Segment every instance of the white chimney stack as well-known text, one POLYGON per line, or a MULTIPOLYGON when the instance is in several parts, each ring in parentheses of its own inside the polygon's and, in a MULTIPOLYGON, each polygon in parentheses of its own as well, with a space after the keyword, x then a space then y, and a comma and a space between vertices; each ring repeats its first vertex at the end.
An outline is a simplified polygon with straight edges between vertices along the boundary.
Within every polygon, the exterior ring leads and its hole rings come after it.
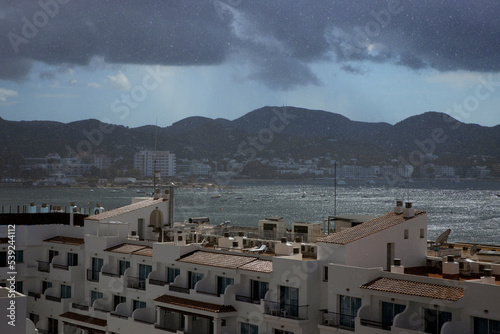
POLYGON ((495 284, 495 278, 496 277, 492 276, 492 269, 488 268, 485 268, 483 272, 484 272, 484 276, 481 277, 481 282, 487 284, 495 284))
POLYGON ((414 217, 414 209, 412 207, 412 203, 410 202, 406 202, 405 205, 405 207, 403 211, 403 217, 405 218, 409 218, 414 217))
POLYGON ((446 263, 443 258, 442 269, 442 274, 444 279, 449 279, 458 280, 460 271, 459 267, 459 263, 454 261, 454 257, 451 255, 446 256, 447 260, 446 263))
POLYGON ((394 258, 393 261, 393 265, 391 265, 391 273, 405 274, 404 273, 404 266, 401 265, 401 259, 397 258, 394 258))
POLYGON ((402 214, 403 212, 403 201, 399 200, 396 200, 396 207, 394 209, 394 213, 397 214, 402 214))

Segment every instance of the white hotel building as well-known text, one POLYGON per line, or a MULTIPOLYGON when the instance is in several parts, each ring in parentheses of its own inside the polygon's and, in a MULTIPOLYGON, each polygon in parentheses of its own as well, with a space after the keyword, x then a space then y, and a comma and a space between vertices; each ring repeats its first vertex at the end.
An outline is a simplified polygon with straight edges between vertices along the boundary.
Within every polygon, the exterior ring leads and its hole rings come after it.
MULTIPOLYGON (((69 214, 59 212, 0 215, 0 282, 5 284, 10 270, 6 265, 8 247, 7 224, 16 224, 16 288, 21 292, 17 314, 19 324, 26 316, 25 326, 9 328, 4 317, 0 321, 0 333, 76 333, 80 334, 143 333, 241 334, 252 333, 290 334, 335 333, 396 333, 400 334, 435 333, 449 334, 472 333, 500 333, 500 287, 494 278, 500 274, 496 250, 470 250, 471 245, 448 244, 443 240, 429 247, 427 240, 427 213, 397 204, 395 210, 352 227, 344 226, 340 232, 322 233, 316 224, 295 223, 290 226, 279 217, 259 221, 257 229, 240 229, 208 224, 207 219, 196 218, 184 223, 172 223, 172 200, 168 191, 153 198, 134 199, 131 205, 108 211, 96 207, 97 215, 83 217, 76 208, 69 214)), ((0 308, 8 304, 8 297, 0 289, 0 308)))
POLYGON ((134 168, 138 169, 142 172, 144 176, 154 176, 155 171, 160 173, 161 177, 174 176, 176 172, 176 159, 175 154, 169 151, 145 151, 147 150, 135 153, 134 158, 134 168))

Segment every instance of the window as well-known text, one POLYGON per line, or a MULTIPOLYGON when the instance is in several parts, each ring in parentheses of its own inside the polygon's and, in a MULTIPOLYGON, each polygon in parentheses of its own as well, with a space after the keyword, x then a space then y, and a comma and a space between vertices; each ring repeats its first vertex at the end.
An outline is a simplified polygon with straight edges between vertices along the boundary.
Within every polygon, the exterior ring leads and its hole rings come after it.
POLYGON ((168 267, 167 270, 167 282, 169 283, 173 283, 175 279, 179 274, 180 276, 180 269, 178 268, 174 268, 168 267))
POLYGON ((474 317, 474 330, 473 334, 495 334, 500 333, 500 321, 496 320, 487 319, 485 318, 474 317))
POLYGON ((441 328, 445 322, 452 320, 452 314, 449 312, 440 311, 432 309, 424 309, 424 332, 432 334, 436 334, 440 333, 441 328))
POLYGON ((221 276, 217 277, 217 292, 220 296, 220 294, 224 294, 226 289, 229 285, 234 285, 234 280, 233 278, 223 277, 219 277, 221 276))
POLYGON ((424 229, 420 229, 420 238, 424 238, 425 236, 425 230, 424 229))
POLYGON ((353 297, 340 295, 339 298, 340 320, 340 325, 350 328, 354 328, 355 318, 359 309, 361 306, 361 298, 357 298, 353 297))
POLYGON ((119 263, 119 274, 120 276, 124 275, 126 268, 127 270, 130 266, 130 261, 120 260, 119 263))
POLYGON ((21 281, 16 281, 15 286, 15 290, 20 293, 23 293, 23 282, 21 281))
POLYGON ((103 298, 103 293, 101 292, 95 291, 91 291, 90 298, 91 302, 90 303, 91 307, 94 304, 95 300, 103 298))
POLYGON ((323 267, 323 280, 324 282, 328 282, 328 266, 324 266, 326 267, 323 267))
POLYGON ((38 314, 30 313, 29 315, 29 319, 36 325, 39 320, 39 316, 38 314))
POLYGON ((398 314, 404 311, 405 307, 405 305, 397 304, 386 302, 382 302, 382 325, 383 329, 389 330, 390 328, 393 324, 394 317, 398 314))
POLYGON ((7 267, 7 252, 2 251, 1 253, 0 251, 0 267, 7 267))
POLYGON ((48 321, 47 330, 49 334, 55 334, 59 332, 58 327, 58 320, 53 318, 50 318, 49 316, 48 321))
POLYGON ((47 289, 52 287, 52 282, 42 281, 42 294, 44 294, 46 290, 47 289))
POLYGON ((78 264, 78 254, 74 253, 68 253, 67 256, 67 265, 70 266, 77 266, 78 264))
POLYGON ((195 273, 190 271, 189 274, 189 289, 194 289, 195 286, 197 282, 203 279, 204 279, 204 274, 199 273, 195 273))
POLYGON ((258 326, 253 324, 245 323, 242 322, 240 325, 240 333, 243 334, 258 334, 258 326))
POLYGON ((265 299, 266 294, 269 289, 269 283, 255 280, 252 280, 251 283, 252 284, 251 289, 251 301, 254 303, 260 303, 261 299, 265 299))
POLYGON ((16 263, 23 263, 24 261, 24 254, 23 250, 17 250, 15 253, 15 259, 16 263))
POLYGON ((126 301, 126 297, 117 295, 114 295, 113 298, 113 309, 116 309, 117 305, 121 303, 125 303, 126 301))
POLYGON ((90 272, 88 276, 88 280, 94 282, 98 282, 99 280, 99 273, 101 270, 103 266, 103 259, 99 258, 93 257, 91 262, 92 266, 90 272))
POLYGON ((133 299, 132 307, 132 311, 134 311, 139 308, 146 308, 146 303, 142 301, 134 300, 133 299))
POLYGON ((404 239, 409 239, 409 231, 410 230, 406 229, 404 231, 404 239))
POLYGON ((61 291, 61 299, 70 298, 71 298, 71 286, 65 285, 62 284, 60 289, 61 291))
POLYGON ((290 287, 280 286, 280 309, 284 311, 287 316, 295 317, 299 317, 299 292, 298 288, 294 288, 290 287))
POLYGON ((49 251, 49 261, 47 262, 52 263, 52 259, 56 256, 60 254, 59 253, 58 251, 50 250, 49 251))
POLYGON ((273 334, 294 334, 293 332, 289 331, 281 330, 277 329, 273 329, 273 334))
POLYGON ((149 275, 152 271, 152 267, 151 265, 139 264, 139 285, 138 289, 144 290, 146 286, 146 280, 149 275))

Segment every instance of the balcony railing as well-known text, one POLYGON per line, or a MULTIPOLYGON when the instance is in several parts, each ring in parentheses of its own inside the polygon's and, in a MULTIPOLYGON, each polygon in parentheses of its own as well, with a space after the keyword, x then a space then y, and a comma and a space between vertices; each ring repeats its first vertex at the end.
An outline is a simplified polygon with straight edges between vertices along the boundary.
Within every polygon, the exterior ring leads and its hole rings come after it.
POLYGON ((221 295, 219 293, 204 291, 200 290, 196 290, 197 293, 213 296, 218 297, 221 295))
POLYGON ((91 269, 87 269, 87 280, 91 282, 99 282, 99 271, 96 271, 91 269))
POLYGON ((41 294, 37 292, 32 291, 28 291, 28 296, 32 297, 36 299, 41 297, 41 294))
POLYGON ((50 271, 50 264, 49 262, 41 261, 37 261, 38 263, 38 271, 45 272, 49 273, 50 271))
POLYGON ((146 279, 137 277, 128 276, 127 279, 127 286, 128 288, 132 288, 140 290, 145 290, 146 286, 146 279))
POLYGON ((344 329, 354 331, 355 327, 355 316, 337 313, 331 312, 326 311, 328 310, 320 310, 321 314, 321 318, 320 323, 321 325, 326 326, 344 329))
POLYGON ((235 295, 235 300, 237 301, 249 303, 256 304, 260 304, 261 302, 261 300, 259 299, 252 299, 251 297, 247 296, 239 295, 235 295))
POLYGON ((122 319, 128 319, 128 316, 122 315, 114 312, 110 312, 110 316, 116 317, 122 319))
POLYGON ((61 302, 61 298, 59 297, 47 295, 45 295, 45 299, 48 300, 54 301, 57 302, 61 302))
POLYGON ((54 269, 69 270, 69 266, 67 265, 55 264, 53 263, 52 265, 54 269))
POLYGON ((264 313, 275 316, 280 317, 299 320, 304 320, 308 319, 308 305, 302 305, 302 306, 270 301, 265 301, 265 306, 264 313))
POLYGON ((75 309, 84 310, 82 311, 87 311, 89 310, 89 306, 75 303, 72 303, 72 307, 75 309))
POLYGON ((120 277, 121 275, 116 273, 106 272, 107 271, 103 271, 100 273, 104 276, 115 277, 120 277))
POLYGON ((171 291, 176 292, 189 294, 190 293, 190 289, 188 288, 178 286, 170 285, 169 286, 169 291, 171 291))
POLYGON ((161 280, 153 279, 149 279, 149 284, 161 286, 166 286, 164 285, 168 284, 168 282, 161 280))
POLYGON ((382 322, 365 319, 360 319, 360 324, 363 326, 381 329, 387 330, 391 330, 392 323, 384 323, 382 322))

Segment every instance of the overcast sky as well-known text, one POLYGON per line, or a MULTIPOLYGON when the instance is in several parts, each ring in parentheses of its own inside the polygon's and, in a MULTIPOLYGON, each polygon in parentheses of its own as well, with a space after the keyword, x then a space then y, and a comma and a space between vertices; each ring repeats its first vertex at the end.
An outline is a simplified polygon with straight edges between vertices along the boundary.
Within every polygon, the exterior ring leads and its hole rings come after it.
POLYGON ((267 105, 278 106, 285 105, 325 110, 341 114, 353 120, 395 123, 410 116, 430 111, 445 112, 464 122, 492 126, 500 123, 500 1, 463 0, 417 1, 348 0, 344 1, 298 0, 283 1, 217 0, 170 1, 96 0, 1 0, 0 8, 0 117, 10 120, 52 120, 67 122, 90 118, 133 127, 157 122, 162 127, 189 116, 235 119, 254 109, 267 105))

